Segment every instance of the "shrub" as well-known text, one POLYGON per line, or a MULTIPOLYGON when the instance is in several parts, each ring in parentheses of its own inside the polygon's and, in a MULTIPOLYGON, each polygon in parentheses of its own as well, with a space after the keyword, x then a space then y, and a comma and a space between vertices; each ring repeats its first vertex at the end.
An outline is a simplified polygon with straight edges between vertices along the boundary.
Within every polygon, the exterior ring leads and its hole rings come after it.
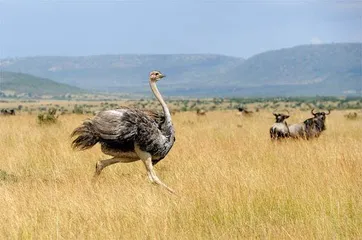
POLYGON ((7 172, 1 169, 0 170, 0 182, 15 182, 17 181, 17 177, 15 175, 7 173, 7 172))
POLYGON ((38 123, 41 124, 53 124, 57 122, 59 115, 56 115, 57 110, 54 108, 49 108, 47 112, 43 113, 39 113, 37 117, 38 119, 38 123))
POLYGON ((83 114, 84 111, 82 106, 80 106, 76 104, 75 104, 73 109, 73 113, 76 114, 83 114))
POLYGON ((347 119, 354 120, 358 118, 358 114, 355 112, 351 112, 349 113, 345 115, 344 115, 347 119))

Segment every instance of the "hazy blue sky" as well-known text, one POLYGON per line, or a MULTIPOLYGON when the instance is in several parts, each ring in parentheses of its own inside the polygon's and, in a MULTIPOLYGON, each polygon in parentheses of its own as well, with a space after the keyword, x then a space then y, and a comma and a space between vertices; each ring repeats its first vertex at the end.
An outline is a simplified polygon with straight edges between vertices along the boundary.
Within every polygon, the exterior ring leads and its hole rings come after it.
POLYGON ((129 0, 119 1, 107 0, 103 1, 79 0, 38 1, 34 0, 0 0, 0 57, 32 56, 39 55, 86 55, 132 53, 141 54, 146 53, 214 53, 245 57, 267 50, 283 48, 302 44, 340 42, 362 42, 362 1, 277 1, 203 0, 129 0))

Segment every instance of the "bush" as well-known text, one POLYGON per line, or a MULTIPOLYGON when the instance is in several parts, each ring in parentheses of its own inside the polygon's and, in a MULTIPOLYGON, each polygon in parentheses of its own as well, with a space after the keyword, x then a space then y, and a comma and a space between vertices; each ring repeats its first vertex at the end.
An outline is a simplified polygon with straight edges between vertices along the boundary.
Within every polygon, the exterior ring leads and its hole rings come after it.
POLYGON ((347 119, 354 120, 358 118, 358 114, 355 112, 351 112, 349 113, 345 115, 344 115, 347 119))
MULTIPOLYGON (((73 113, 76 114, 83 114, 84 112, 83 107, 82 106, 78 106, 76 103, 74 106, 73 113)), ((108 106, 108 103, 107 104, 108 106)))
POLYGON ((56 115, 57 110, 55 108, 51 108, 47 110, 49 111, 44 113, 39 113, 37 117, 38 119, 38 123, 41 124, 53 124, 57 122, 59 115, 56 115))
POLYGON ((0 182, 15 182, 17 181, 17 177, 15 175, 7 173, 7 172, 1 169, 0 170, 0 182))

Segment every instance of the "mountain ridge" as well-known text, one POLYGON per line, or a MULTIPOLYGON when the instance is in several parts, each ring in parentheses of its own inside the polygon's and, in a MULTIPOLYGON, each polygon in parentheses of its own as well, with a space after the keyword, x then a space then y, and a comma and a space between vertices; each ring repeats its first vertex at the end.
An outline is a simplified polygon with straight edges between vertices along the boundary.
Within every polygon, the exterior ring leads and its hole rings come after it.
POLYGON ((316 95, 322 93, 326 95, 342 95, 346 92, 361 92, 361 63, 362 43, 333 43, 331 44, 318 44, 302 45, 263 52, 246 59, 218 54, 108 54, 87 56, 69 57, 46 56, 0 59, 0 68, 9 71, 19 71, 51 79, 55 81, 91 90, 128 93, 149 94, 147 75, 149 71, 156 69, 160 70, 170 77, 159 82, 166 94, 179 95, 197 94, 201 96, 212 96, 217 91, 226 96, 233 94, 249 94, 249 91, 253 91, 260 95, 267 94, 316 95))

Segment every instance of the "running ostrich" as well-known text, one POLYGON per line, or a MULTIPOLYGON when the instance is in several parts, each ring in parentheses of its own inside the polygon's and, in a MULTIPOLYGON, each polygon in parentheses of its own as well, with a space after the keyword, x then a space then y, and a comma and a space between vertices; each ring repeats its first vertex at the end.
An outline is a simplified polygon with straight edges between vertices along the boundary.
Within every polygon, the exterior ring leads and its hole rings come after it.
POLYGON ((164 187, 174 194, 174 191, 161 181, 157 176, 153 168, 154 165, 165 157, 171 149, 175 141, 175 133, 171 118, 170 112, 157 87, 156 82, 165 76, 159 71, 152 71, 149 75, 149 82, 152 92, 160 103, 162 107, 164 115, 147 110, 141 110, 133 108, 123 107, 113 110, 107 110, 99 112, 91 119, 86 120, 77 128, 71 134, 72 137, 77 136, 72 143, 73 149, 84 150, 93 147, 96 143, 100 143, 102 152, 113 157, 105 160, 101 160, 97 162, 94 176, 97 177, 105 167, 117 163, 127 163, 142 160, 146 168, 150 181, 164 187))

